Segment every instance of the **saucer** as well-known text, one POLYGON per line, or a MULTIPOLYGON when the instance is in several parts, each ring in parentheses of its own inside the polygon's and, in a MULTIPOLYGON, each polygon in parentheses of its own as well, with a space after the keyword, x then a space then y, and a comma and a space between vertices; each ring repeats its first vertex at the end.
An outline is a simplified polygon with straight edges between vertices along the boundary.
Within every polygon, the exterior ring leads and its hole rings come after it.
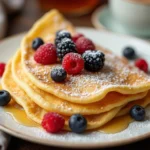
POLYGON ((122 24, 117 20, 113 17, 110 11, 108 6, 104 6, 99 8, 93 13, 92 18, 92 22, 95 28, 99 29, 103 29, 112 31, 113 32, 125 34, 132 35, 143 38, 150 38, 150 30, 147 30, 149 31, 142 29, 144 30, 140 30, 135 28, 130 28, 123 24, 122 24))

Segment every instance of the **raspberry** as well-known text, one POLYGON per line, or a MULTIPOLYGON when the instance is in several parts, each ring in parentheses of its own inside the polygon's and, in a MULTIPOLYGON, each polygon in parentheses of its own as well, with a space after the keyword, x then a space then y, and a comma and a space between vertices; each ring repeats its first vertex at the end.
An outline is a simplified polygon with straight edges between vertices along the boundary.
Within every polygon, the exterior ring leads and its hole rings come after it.
POLYGON ((57 55, 60 61, 62 61, 63 57, 68 53, 73 52, 77 52, 76 49, 76 47, 74 43, 71 39, 65 38, 61 40, 61 41, 57 46, 57 55))
POLYGON ((97 50, 93 51, 89 50, 85 52, 85 54, 84 52, 82 56, 84 60, 85 64, 85 69, 89 71, 95 72, 98 71, 103 68, 105 59, 105 55, 101 52, 97 50))
POLYGON ((6 64, 4 63, 0 63, 0 76, 1 78, 3 74, 5 69, 6 64))
POLYGON ((135 66, 139 68, 141 70, 143 70, 146 74, 148 71, 148 63, 143 59, 137 59, 135 62, 135 66))
POLYGON ((68 74, 74 74, 72 75, 78 74, 83 70, 84 66, 84 61, 80 54, 74 53, 68 53, 68 55, 67 53, 63 59, 62 65, 64 69, 65 69, 68 74))
POLYGON ((72 38, 73 42, 76 42, 80 37, 84 37, 84 35, 80 33, 75 34, 72 38))
POLYGON ((53 112, 48 112, 50 113, 45 114, 42 121, 42 126, 47 132, 52 133, 56 133, 62 130, 64 126, 65 122, 65 120, 62 116, 58 114, 53 112))
POLYGON ((56 49, 54 45, 50 43, 46 43, 48 44, 45 44, 39 47, 35 53, 34 56, 34 60, 38 63, 45 65, 52 64, 56 62, 57 60, 57 58, 56 49))
POLYGON ((75 44, 76 44, 77 49, 78 53, 82 54, 87 50, 94 50, 95 49, 95 45, 93 43, 90 39, 84 37, 80 37, 76 42, 75 44))

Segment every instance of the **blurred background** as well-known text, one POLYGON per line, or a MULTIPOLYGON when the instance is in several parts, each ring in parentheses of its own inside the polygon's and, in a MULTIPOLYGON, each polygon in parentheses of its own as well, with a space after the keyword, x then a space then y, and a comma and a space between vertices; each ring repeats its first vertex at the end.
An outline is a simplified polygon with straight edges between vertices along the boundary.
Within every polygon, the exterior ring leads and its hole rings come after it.
POLYGON ((22 32, 29 30, 34 22, 39 18, 45 13, 50 10, 54 8, 58 9, 62 13, 63 13, 68 20, 72 22, 75 26, 94 27, 101 30, 107 30, 112 31, 118 33, 132 35, 142 38, 150 38, 150 0, 0 0, 0 38, 1 38, 22 32))
MULTIPOLYGON (((92 23, 91 22, 91 16, 93 11, 98 7, 102 5, 107 3, 107 0, 0 0, 0 4, 1 6, 2 4, 4 12, 3 10, 4 15, 6 18, 5 23, 3 23, 0 27, 1 36, 8 36, 22 32, 27 31, 31 27, 34 22, 46 12, 53 8, 55 8, 61 11, 65 16, 70 21, 76 26, 84 26, 93 27, 92 23), (6 33, 1 33, 5 31, 6 29, 6 33)), ((2 15, 2 11, 1 13, 0 11, 1 17, 2 15)), ((2 17, 1 18, 0 16, 0 20, 2 20, 2 17)))

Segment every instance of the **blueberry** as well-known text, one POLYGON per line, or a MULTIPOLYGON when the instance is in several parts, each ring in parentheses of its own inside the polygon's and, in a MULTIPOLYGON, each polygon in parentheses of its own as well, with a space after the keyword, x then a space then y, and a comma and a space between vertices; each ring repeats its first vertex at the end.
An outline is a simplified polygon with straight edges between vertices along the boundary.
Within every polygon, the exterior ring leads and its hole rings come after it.
POLYGON ((32 43, 32 48, 35 50, 37 50, 40 46, 44 44, 44 41, 40 38, 35 38, 32 43))
POLYGON ((51 78, 56 82, 62 82, 66 79, 67 75, 66 71, 62 68, 56 68, 52 70, 51 73, 51 78))
POLYGON ((11 98, 11 96, 9 92, 4 90, 0 90, 0 106, 4 106, 8 104, 10 102, 11 98))
POLYGON ((69 120, 69 126, 73 132, 77 133, 81 133, 84 132, 87 126, 87 121, 82 115, 78 114, 75 114, 71 116, 69 120))
POLYGON ((137 121, 141 121, 144 120, 145 116, 145 109, 142 107, 138 105, 136 105, 132 107, 130 111, 130 116, 137 121))
POLYGON ((127 58, 128 59, 134 59, 136 55, 135 52, 135 50, 131 47, 127 47, 125 48, 124 48, 123 52, 123 56, 127 58))

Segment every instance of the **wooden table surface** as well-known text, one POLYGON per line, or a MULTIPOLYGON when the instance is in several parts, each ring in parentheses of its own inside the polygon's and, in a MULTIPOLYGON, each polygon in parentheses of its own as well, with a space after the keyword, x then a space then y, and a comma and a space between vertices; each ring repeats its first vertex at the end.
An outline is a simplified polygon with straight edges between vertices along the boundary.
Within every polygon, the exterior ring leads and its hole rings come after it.
MULTIPOLYGON (((27 0, 24 6, 24 7, 20 13, 13 15, 8 17, 9 22, 8 31, 6 36, 8 36, 16 34, 22 32, 27 31, 37 19, 45 13, 44 11, 43 11, 39 8, 37 0, 27 0)), ((9 145, 8 150, 51 150, 63 150, 63 148, 49 147, 28 142, 14 137, 12 137, 12 139, 9 145)), ((148 150, 150 149, 150 145, 149 143, 150 139, 147 139, 142 141, 128 145, 125 146, 110 148, 106 150, 125 150, 129 149, 136 150, 141 149, 148 150)), ((73 17, 65 16, 76 26, 82 26, 93 27, 91 21, 91 14, 90 14, 79 17, 73 17)))

